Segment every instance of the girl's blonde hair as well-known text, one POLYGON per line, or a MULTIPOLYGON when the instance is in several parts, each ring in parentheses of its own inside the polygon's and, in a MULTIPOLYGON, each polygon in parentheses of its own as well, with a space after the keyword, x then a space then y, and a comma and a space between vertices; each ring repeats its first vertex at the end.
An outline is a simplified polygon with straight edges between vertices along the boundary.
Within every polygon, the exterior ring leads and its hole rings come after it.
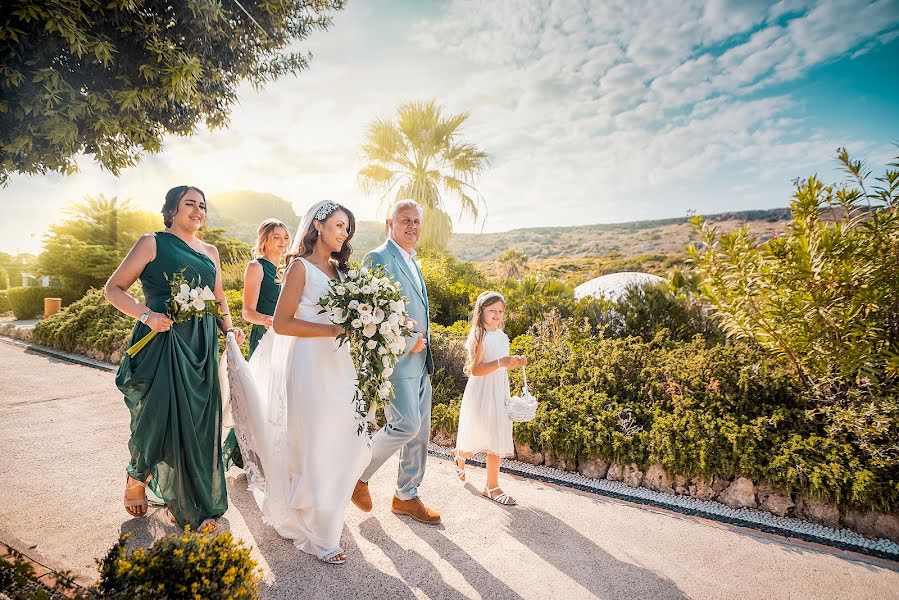
POLYGON ((491 291, 487 291, 480 294, 476 300, 472 314, 469 333, 465 345, 468 352, 464 371, 467 375, 471 375, 471 370, 473 366, 479 364, 483 356, 483 339, 486 332, 483 323, 483 311, 488 307, 500 302, 505 305, 505 299, 499 292, 491 291))
POLYGON ((263 221, 259 226, 257 232, 257 242, 253 250, 253 258, 256 259, 265 256, 265 248, 268 241, 274 230, 280 227, 284 229, 288 236, 288 241, 290 236, 289 231, 283 222, 274 218, 270 218, 263 221))

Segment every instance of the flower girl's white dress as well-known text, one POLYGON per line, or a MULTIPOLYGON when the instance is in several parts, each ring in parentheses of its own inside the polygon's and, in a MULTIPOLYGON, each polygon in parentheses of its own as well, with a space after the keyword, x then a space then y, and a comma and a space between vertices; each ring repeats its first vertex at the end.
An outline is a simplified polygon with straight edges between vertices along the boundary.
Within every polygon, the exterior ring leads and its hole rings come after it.
MULTIPOLYGON (((514 447, 512 437, 512 423, 506 414, 505 402, 509 392, 509 382, 507 368, 500 368, 484 376, 470 376, 463 395, 460 413, 456 449, 463 452, 487 452, 503 457, 510 457, 514 455, 514 447)), ((502 330, 486 331, 482 341, 483 347, 483 362, 489 362, 509 355, 509 338, 502 330)))

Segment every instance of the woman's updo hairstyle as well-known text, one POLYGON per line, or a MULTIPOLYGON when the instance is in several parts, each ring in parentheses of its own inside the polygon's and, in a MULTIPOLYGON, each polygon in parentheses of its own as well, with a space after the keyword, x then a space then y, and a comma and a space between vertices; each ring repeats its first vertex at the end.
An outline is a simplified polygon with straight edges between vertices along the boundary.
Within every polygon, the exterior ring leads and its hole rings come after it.
POLYGON ((182 198, 188 191, 193 190, 200 194, 204 202, 206 202, 205 193, 197 187, 184 185, 171 188, 166 194, 164 204, 161 210, 166 228, 170 228, 173 223, 173 216, 177 213, 179 204, 182 198))

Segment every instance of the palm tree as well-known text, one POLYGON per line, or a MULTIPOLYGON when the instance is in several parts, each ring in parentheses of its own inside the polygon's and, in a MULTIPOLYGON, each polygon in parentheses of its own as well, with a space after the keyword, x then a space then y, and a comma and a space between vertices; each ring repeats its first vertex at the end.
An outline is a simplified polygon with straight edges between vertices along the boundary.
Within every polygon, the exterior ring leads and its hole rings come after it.
POLYGON ((443 249, 448 244, 452 231, 452 221, 447 211, 447 200, 451 198, 459 202, 460 218, 466 214, 477 220, 487 205, 474 185, 477 177, 489 164, 489 155, 472 144, 458 140, 460 128, 469 116, 468 112, 444 117, 442 109, 432 100, 425 102, 407 102, 398 108, 396 121, 377 119, 369 123, 362 149, 367 164, 357 174, 364 193, 379 195, 381 204, 391 205, 400 200, 413 199, 423 207, 422 243, 424 247, 443 249))
POLYGON ((497 259, 499 266, 500 277, 505 280, 512 279, 518 279, 523 276, 527 268, 528 256, 522 252, 514 249, 508 249, 501 255, 497 259))

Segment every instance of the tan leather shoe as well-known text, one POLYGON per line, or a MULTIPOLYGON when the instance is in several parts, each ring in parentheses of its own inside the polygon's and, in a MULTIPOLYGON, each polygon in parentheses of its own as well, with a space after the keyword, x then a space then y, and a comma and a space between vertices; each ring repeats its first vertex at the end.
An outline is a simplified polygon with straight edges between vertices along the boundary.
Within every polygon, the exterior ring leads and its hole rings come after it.
POLYGON ((356 484, 351 498, 353 503, 363 512, 370 512, 373 506, 371 496, 370 496, 368 483, 360 480, 356 484))
POLYGON ((441 523, 441 517, 437 512, 425 506, 421 500, 417 497, 410 500, 401 500, 394 495, 392 503, 392 513, 399 515, 404 515, 409 516, 415 520, 425 524, 433 525, 437 525, 441 523))

